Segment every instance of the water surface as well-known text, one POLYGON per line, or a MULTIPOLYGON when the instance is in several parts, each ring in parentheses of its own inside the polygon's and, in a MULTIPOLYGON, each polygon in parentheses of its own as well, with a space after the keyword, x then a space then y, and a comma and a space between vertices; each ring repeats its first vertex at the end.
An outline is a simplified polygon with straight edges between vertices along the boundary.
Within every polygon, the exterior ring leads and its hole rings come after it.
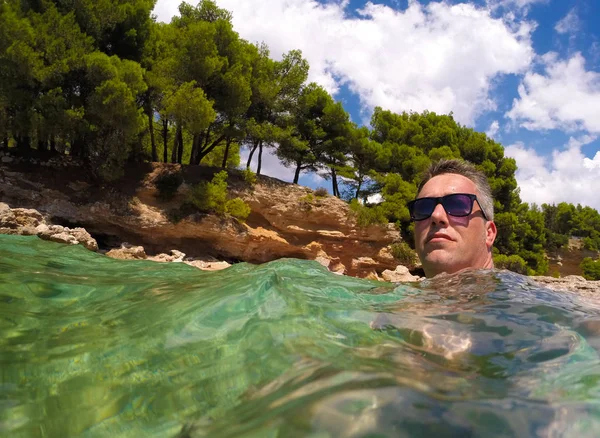
POLYGON ((30 237, 0 235, 0 437, 430 437, 545 436, 600 437, 600 307, 573 294, 549 291, 519 275, 497 271, 485 271, 397 285, 333 275, 314 261, 282 260, 257 266, 242 263, 220 272, 203 272, 183 264, 114 260, 76 246, 59 245, 30 237))

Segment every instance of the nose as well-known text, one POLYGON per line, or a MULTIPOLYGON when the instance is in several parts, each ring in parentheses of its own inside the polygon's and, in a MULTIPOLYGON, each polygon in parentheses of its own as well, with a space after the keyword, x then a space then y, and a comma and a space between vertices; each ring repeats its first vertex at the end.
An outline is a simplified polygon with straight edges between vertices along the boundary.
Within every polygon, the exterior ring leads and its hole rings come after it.
POLYGON ((440 202, 439 204, 437 204, 431 216, 431 222, 435 224, 443 223, 444 224, 448 224, 448 217, 446 212, 444 208, 440 202))

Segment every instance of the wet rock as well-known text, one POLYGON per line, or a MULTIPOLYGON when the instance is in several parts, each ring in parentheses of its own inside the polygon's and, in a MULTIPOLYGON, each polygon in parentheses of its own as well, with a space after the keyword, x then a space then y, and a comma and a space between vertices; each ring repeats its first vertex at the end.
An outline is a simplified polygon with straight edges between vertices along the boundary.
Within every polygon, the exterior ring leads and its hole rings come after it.
POLYGON ((182 252, 174 249, 170 251, 170 254, 163 253, 153 256, 149 256, 148 259, 153 261, 160 262, 183 262, 186 255, 182 252))
POLYGON ((106 253, 106 256, 116 259, 127 260, 142 259, 146 259, 147 257, 145 250, 142 246, 137 246, 131 245, 125 242, 121 246, 120 248, 111 250, 106 253))
POLYGON ((62 232, 58 233, 47 236, 47 240, 59 243, 70 244, 71 244, 75 245, 79 243, 75 237, 70 234, 66 232, 62 232))
POLYGON ((381 275, 385 281, 394 282, 404 282, 419 281, 420 277, 412 275, 407 267, 402 265, 398 265, 394 271, 388 270, 384 270, 381 275))
POLYGON ((231 266, 228 262, 222 261, 209 262, 200 260, 185 260, 184 263, 202 270, 209 271, 216 271, 225 269, 231 266))
POLYGON ((600 281, 590 281, 581 276, 575 275, 571 275, 559 278, 544 276, 536 276, 532 277, 533 280, 553 290, 562 290, 575 291, 582 295, 595 298, 600 298, 600 281))
POLYGON ((82 245, 89 250, 94 251, 98 251, 98 245, 95 239, 83 228, 78 227, 70 230, 70 234, 82 245))

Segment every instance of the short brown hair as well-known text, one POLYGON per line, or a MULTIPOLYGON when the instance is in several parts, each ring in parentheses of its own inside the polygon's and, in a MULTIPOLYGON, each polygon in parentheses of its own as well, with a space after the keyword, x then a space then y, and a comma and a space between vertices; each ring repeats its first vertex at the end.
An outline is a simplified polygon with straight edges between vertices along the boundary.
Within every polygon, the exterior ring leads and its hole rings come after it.
POLYGON ((479 192, 478 200, 483 211, 488 220, 493 221, 494 215, 493 196, 492 198, 491 189, 485 174, 479 170, 471 163, 467 161, 459 159, 442 159, 431 164, 424 174, 421 182, 418 188, 419 193, 424 185, 435 176, 446 174, 457 174, 466 177, 474 183, 479 192))

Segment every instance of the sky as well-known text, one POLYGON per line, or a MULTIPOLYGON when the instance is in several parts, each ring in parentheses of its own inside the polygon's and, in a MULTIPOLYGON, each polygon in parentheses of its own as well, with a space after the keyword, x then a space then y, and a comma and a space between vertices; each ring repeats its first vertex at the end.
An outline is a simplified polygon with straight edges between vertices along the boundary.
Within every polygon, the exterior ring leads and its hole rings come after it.
MULTIPOLYGON (((600 0, 478 0, 468 1, 386 0, 371 2, 360 0, 216 0, 218 6, 232 12, 234 28, 242 38, 254 43, 266 42, 275 60, 291 49, 300 49, 310 65, 309 79, 325 87, 348 111, 353 121, 368 126, 375 105, 396 112, 427 110, 445 114, 452 112, 459 123, 486 133, 505 147, 505 155, 515 158, 518 168, 516 175, 523 201, 537 204, 567 202, 591 206, 600 211, 600 25, 600 0)), ((265 156, 262 173, 288 181, 292 181, 294 169, 283 168, 276 157, 265 156)), ((179 0, 158 0, 154 12, 159 21, 169 22, 178 12, 179 0)), ((306 174, 299 179, 303 185, 329 187, 330 183, 313 174, 306 174)))

